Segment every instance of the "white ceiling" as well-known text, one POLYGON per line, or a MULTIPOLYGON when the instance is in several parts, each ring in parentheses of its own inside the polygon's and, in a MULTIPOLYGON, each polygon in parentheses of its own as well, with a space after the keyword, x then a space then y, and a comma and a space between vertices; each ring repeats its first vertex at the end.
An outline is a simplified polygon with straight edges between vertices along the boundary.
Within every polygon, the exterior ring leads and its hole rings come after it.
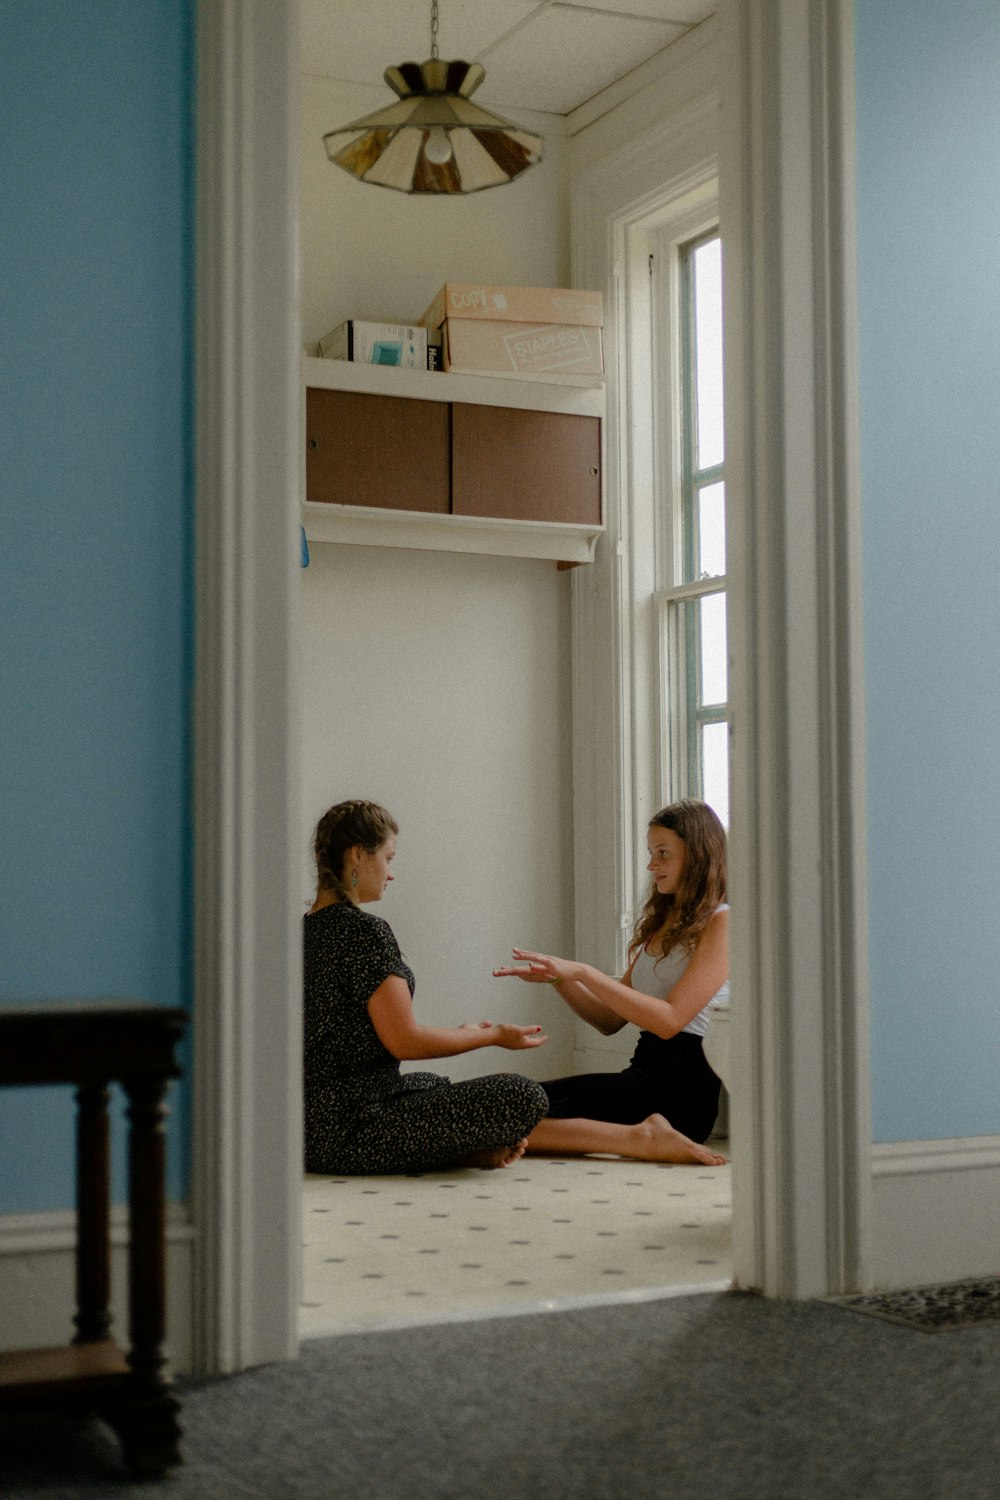
MULTIPOLYGON (((715 11, 715 0, 544 0, 439 0, 438 55, 483 63, 487 74, 477 96, 487 105, 567 114, 653 56, 715 11)), ((381 85, 385 67, 410 60, 420 62, 431 55, 429 0, 301 0, 302 72, 354 84, 381 85)))

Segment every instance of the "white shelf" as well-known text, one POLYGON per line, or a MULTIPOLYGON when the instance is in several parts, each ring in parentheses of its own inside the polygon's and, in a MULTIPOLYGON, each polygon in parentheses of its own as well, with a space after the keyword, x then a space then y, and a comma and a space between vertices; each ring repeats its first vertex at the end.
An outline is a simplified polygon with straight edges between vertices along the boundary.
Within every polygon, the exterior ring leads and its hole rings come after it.
POLYGON ((566 382, 501 376, 432 372, 386 366, 377 366, 311 357, 302 359, 305 386, 420 399, 458 402, 601 417, 605 414, 605 389, 603 384, 566 382))
MULTIPOLYGON (((576 563, 591 563, 603 525, 484 518, 303 501, 302 522, 309 543, 331 543, 512 556, 576 563)), ((603 418, 605 413, 604 385, 563 383, 515 378, 431 372, 304 357, 303 382, 306 387, 551 412, 603 418)))
POLYGON ((574 563, 591 563, 597 539, 603 527, 382 509, 359 506, 303 502, 302 521, 309 543, 331 543, 527 557, 574 563))

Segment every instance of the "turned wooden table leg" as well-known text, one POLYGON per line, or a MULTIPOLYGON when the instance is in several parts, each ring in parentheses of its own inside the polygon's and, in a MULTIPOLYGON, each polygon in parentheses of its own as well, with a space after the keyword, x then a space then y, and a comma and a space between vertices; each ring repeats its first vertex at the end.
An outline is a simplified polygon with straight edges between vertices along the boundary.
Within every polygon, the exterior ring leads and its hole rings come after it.
POLYGON ((145 1383, 157 1383, 164 1363, 162 1346, 165 1334, 166 1271, 165 1256, 165 1080, 145 1079, 125 1085, 129 1100, 130 1138, 129 1142, 130 1268, 129 1310, 130 1364, 137 1377, 145 1383))
POLYGON ((77 1331, 73 1342, 79 1344, 103 1341, 108 1337, 110 1326, 110 1192, 108 1107, 109 1091, 104 1083, 78 1087, 77 1156, 77 1216, 76 1275, 77 1309, 75 1320, 77 1331))
POLYGON ((180 1462, 178 1413, 179 1405, 164 1370, 166 1283, 165 1236, 165 1151, 164 1132, 166 1079, 146 1078, 123 1081, 129 1104, 129 1199, 130 1203, 129 1294, 130 1367, 132 1372, 132 1391, 113 1419, 127 1460, 136 1472, 151 1477, 180 1462))
MULTIPOLYGON (((174 1053, 187 1021, 184 1011, 130 998, 20 1003, 6 1000, 0 1008, 0 1087, 71 1085, 77 1102, 76 1171, 76 1306, 73 1346, 0 1352, 0 1405, 8 1416, 23 1408, 99 1414, 117 1431, 126 1463, 142 1478, 158 1477, 181 1460, 177 1400, 165 1368, 164 1339, 166 1316, 165 1098, 169 1080, 181 1075, 174 1053), (128 1099, 130 1224, 129 1289, 131 1351, 127 1356, 110 1333, 111 1251, 110 1229, 109 1086, 120 1081, 128 1099)), ((53 1448, 59 1443, 59 1429, 53 1430, 53 1448)))

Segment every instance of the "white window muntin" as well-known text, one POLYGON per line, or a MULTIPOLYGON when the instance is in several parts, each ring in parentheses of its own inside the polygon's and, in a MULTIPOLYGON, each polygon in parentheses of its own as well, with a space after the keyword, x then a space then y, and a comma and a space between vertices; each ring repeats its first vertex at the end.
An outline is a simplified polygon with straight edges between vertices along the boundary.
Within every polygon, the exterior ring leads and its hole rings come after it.
POLYGON ((717 229, 675 224, 659 231, 650 254, 652 316, 660 398, 658 488, 661 529, 654 608, 659 661, 661 722, 664 726, 661 773, 665 801, 684 795, 704 796, 728 822, 728 701, 725 611, 725 536, 721 388, 721 250, 717 229))

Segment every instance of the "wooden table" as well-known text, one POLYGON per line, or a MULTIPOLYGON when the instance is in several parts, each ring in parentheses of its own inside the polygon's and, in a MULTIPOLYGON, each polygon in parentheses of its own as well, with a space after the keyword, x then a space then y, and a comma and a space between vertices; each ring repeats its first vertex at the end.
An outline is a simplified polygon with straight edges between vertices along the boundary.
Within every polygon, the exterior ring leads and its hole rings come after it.
POLYGON ((0 1414, 22 1408, 52 1407, 100 1414, 118 1434, 128 1467, 143 1477, 156 1477, 180 1461, 178 1402, 164 1368, 165 1300, 165 1095, 169 1080, 180 1075, 174 1052, 187 1020, 185 1012, 130 999, 5 1005, 0 1010, 0 1086, 75 1084, 78 1105, 77 1144, 76 1334, 69 1346, 0 1354, 0 1414), (129 1349, 127 1355, 110 1335, 110 1193, 108 1103, 110 1082, 121 1083, 129 1105, 129 1349))

